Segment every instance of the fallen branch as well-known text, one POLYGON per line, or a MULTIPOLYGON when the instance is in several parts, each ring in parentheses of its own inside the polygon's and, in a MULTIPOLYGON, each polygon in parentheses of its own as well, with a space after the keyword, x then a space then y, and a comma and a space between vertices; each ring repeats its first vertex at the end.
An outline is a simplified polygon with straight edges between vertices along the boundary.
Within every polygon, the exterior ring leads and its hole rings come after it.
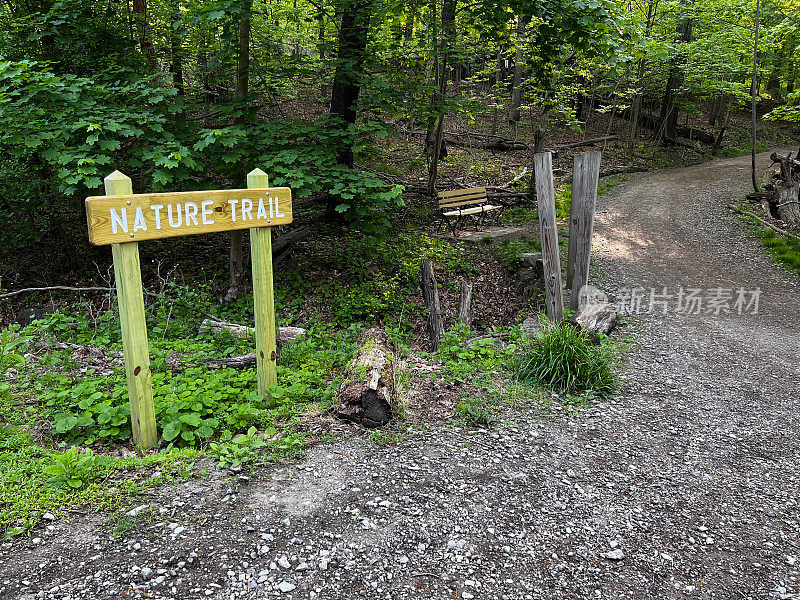
POLYGON ((780 228, 772 223, 766 221, 752 212, 741 209, 739 209, 743 215, 748 216, 754 218, 771 229, 782 235, 792 237, 798 237, 787 231, 780 228))
POLYGON ((310 235, 311 231, 308 226, 304 225, 293 229, 285 234, 280 236, 273 240, 272 247, 273 263, 276 264, 288 256, 296 243, 310 235))
POLYGON ((511 333, 505 332, 498 332, 500 333, 495 333, 478 336, 470 339, 463 343, 468 346, 470 346, 479 341, 487 339, 497 339, 497 340, 511 337, 511 333))
POLYGON ((511 191, 496 187, 491 187, 487 186, 487 191, 491 191, 492 193, 486 195, 492 199, 499 198, 525 198, 529 197, 529 193, 527 192, 511 191))
POLYGON ((577 148, 615 140, 619 138, 619 134, 611 134, 609 135, 603 136, 570 143, 563 144, 551 147, 545 150, 554 151, 577 148))
POLYGON ((486 150, 510 151, 523 150, 528 150, 532 148, 532 145, 522 141, 505 139, 489 140, 484 140, 474 139, 475 135, 466 134, 469 139, 465 140, 449 135, 444 138, 447 144, 458 147, 475 148, 486 150))
MULTIPOLYGON (((216 359, 207 359, 202 362, 207 366, 217 368, 220 367, 227 367, 237 369, 251 367, 256 365, 256 352, 246 354, 228 358, 216 359)), ((301 328, 287 327, 280 327, 277 332, 279 345, 278 352, 278 356, 280 356, 280 345, 291 342, 296 341, 300 335, 305 335, 305 330, 301 328), (286 330, 299 330, 301 334, 296 334, 292 331, 286 330)))
POLYGON ((444 329, 440 302, 439 298, 437 281, 435 277, 434 270, 430 259, 422 259, 420 266, 420 285, 425 303, 428 313, 427 325, 431 343, 431 347, 434 352, 438 352, 444 333, 444 329))
POLYGON ((513 178, 513 179, 499 187, 500 188, 508 188, 523 177, 528 173, 527 167, 523 167, 520 173, 513 178))
POLYGON ((81 287, 59 286, 46 286, 48 287, 29 288, 25 288, 18 290, 1 294, 0 295, 0 299, 4 299, 27 293, 47 291, 64 291, 79 292, 102 291, 107 292, 116 290, 115 288, 107 287, 81 287))
POLYGON ((702 154, 704 151, 693 144, 681 141, 676 138, 672 138, 664 136, 663 141, 669 144, 680 146, 694 151, 702 154))
POLYGON ((202 362, 207 366, 212 367, 227 367, 236 369, 240 369, 255 366, 256 364, 256 353, 252 352, 247 354, 229 358, 221 359, 208 359, 202 362))

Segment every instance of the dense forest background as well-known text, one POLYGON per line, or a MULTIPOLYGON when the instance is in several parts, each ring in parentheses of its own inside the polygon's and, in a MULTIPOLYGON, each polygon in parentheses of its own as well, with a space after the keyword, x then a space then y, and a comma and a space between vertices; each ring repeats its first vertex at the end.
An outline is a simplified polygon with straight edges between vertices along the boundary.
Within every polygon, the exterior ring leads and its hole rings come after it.
MULTIPOLYGON (((94 255, 85 238, 83 198, 102 192, 102 178, 117 167, 133 178, 135 192, 241 187, 245 173, 257 165, 269 173, 271 184, 292 187, 300 219, 335 222, 368 235, 385 235, 412 191, 429 198, 432 191, 470 182, 441 177, 450 144, 480 149, 524 150, 510 172, 471 172, 473 184, 516 178, 509 199, 523 198, 530 189, 531 154, 560 141, 613 132, 619 152, 633 158, 647 146, 693 148, 702 153, 748 147, 748 111, 754 98, 761 128, 770 120, 790 124, 800 119, 800 2, 793 0, 531 0, 504 3, 454 0, 236 0, 28 1, 6 0, 0 7, 0 190, 4 219, 1 235, 3 288, 50 283, 61 277, 84 278, 94 255)), ((241 280, 242 233, 231 236, 228 290, 235 297, 241 280)))

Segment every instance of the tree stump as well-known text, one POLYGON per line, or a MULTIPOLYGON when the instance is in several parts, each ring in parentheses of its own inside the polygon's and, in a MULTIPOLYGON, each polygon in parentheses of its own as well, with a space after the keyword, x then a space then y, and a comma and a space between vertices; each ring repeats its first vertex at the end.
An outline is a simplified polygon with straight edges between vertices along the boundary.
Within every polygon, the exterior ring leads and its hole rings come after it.
POLYGON ((396 403, 392 389, 392 370, 394 366, 394 356, 386 333, 379 329, 369 329, 362 338, 356 354, 347 369, 345 377, 337 393, 339 404, 334 412, 338 418, 358 424, 368 428, 376 428, 387 424, 392 418, 396 409, 396 403))
POLYGON ((421 261, 421 268, 420 283, 423 296, 428 312, 428 318, 427 320, 432 350, 436 353, 439 349, 444 333, 444 328, 440 302, 438 292, 438 288, 432 264, 428 258, 421 261))
POLYGON ((774 163, 778 163, 780 167, 779 175, 772 180, 776 190, 775 194, 777 211, 781 220, 792 227, 800 227, 800 162, 792 158, 791 153, 784 157, 773 153, 771 157, 774 163))

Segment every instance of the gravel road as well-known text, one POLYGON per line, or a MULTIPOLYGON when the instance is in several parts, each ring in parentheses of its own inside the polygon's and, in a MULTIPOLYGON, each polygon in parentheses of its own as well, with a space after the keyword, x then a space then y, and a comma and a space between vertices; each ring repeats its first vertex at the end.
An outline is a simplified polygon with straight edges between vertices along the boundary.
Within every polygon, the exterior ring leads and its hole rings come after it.
POLYGON ((638 176, 603 195, 595 231, 599 284, 622 302, 633 288, 641 310, 629 328, 638 338, 625 371, 625 391, 617 398, 571 415, 544 416, 534 408, 516 407, 491 431, 478 431, 439 426, 415 432, 402 444, 383 448, 357 439, 318 446, 298 464, 273 468, 236 485, 216 475, 161 491, 140 514, 150 516, 117 541, 94 515, 54 523, 31 538, 0 545, 0 598, 348 598, 605 599, 638 598, 800 598, 800 439, 798 278, 774 266, 725 205, 749 189, 748 156, 638 176), (758 311, 737 301, 741 287, 748 303, 756 287, 761 289, 758 311), (688 314, 677 306, 680 287, 684 306, 700 297, 699 314, 688 314), (650 289, 661 295, 650 312, 650 289))

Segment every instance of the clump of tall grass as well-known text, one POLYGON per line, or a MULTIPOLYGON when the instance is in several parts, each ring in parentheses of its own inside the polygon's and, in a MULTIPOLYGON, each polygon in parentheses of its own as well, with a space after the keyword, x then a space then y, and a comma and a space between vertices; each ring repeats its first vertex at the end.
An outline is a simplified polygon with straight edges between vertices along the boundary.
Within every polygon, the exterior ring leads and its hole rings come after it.
POLYGON ((513 358, 512 370, 521 381, 552 389, 558 392, 570 394, 592 392, 598 397, 608 397, 619 389, 620 384, 616 369, 620 356, 620 352, 617 346, 606 340, 595 341, 587 334, 568 324, 561 324, 554 326, 547 326, 522 345, 521 352, 513 358))

